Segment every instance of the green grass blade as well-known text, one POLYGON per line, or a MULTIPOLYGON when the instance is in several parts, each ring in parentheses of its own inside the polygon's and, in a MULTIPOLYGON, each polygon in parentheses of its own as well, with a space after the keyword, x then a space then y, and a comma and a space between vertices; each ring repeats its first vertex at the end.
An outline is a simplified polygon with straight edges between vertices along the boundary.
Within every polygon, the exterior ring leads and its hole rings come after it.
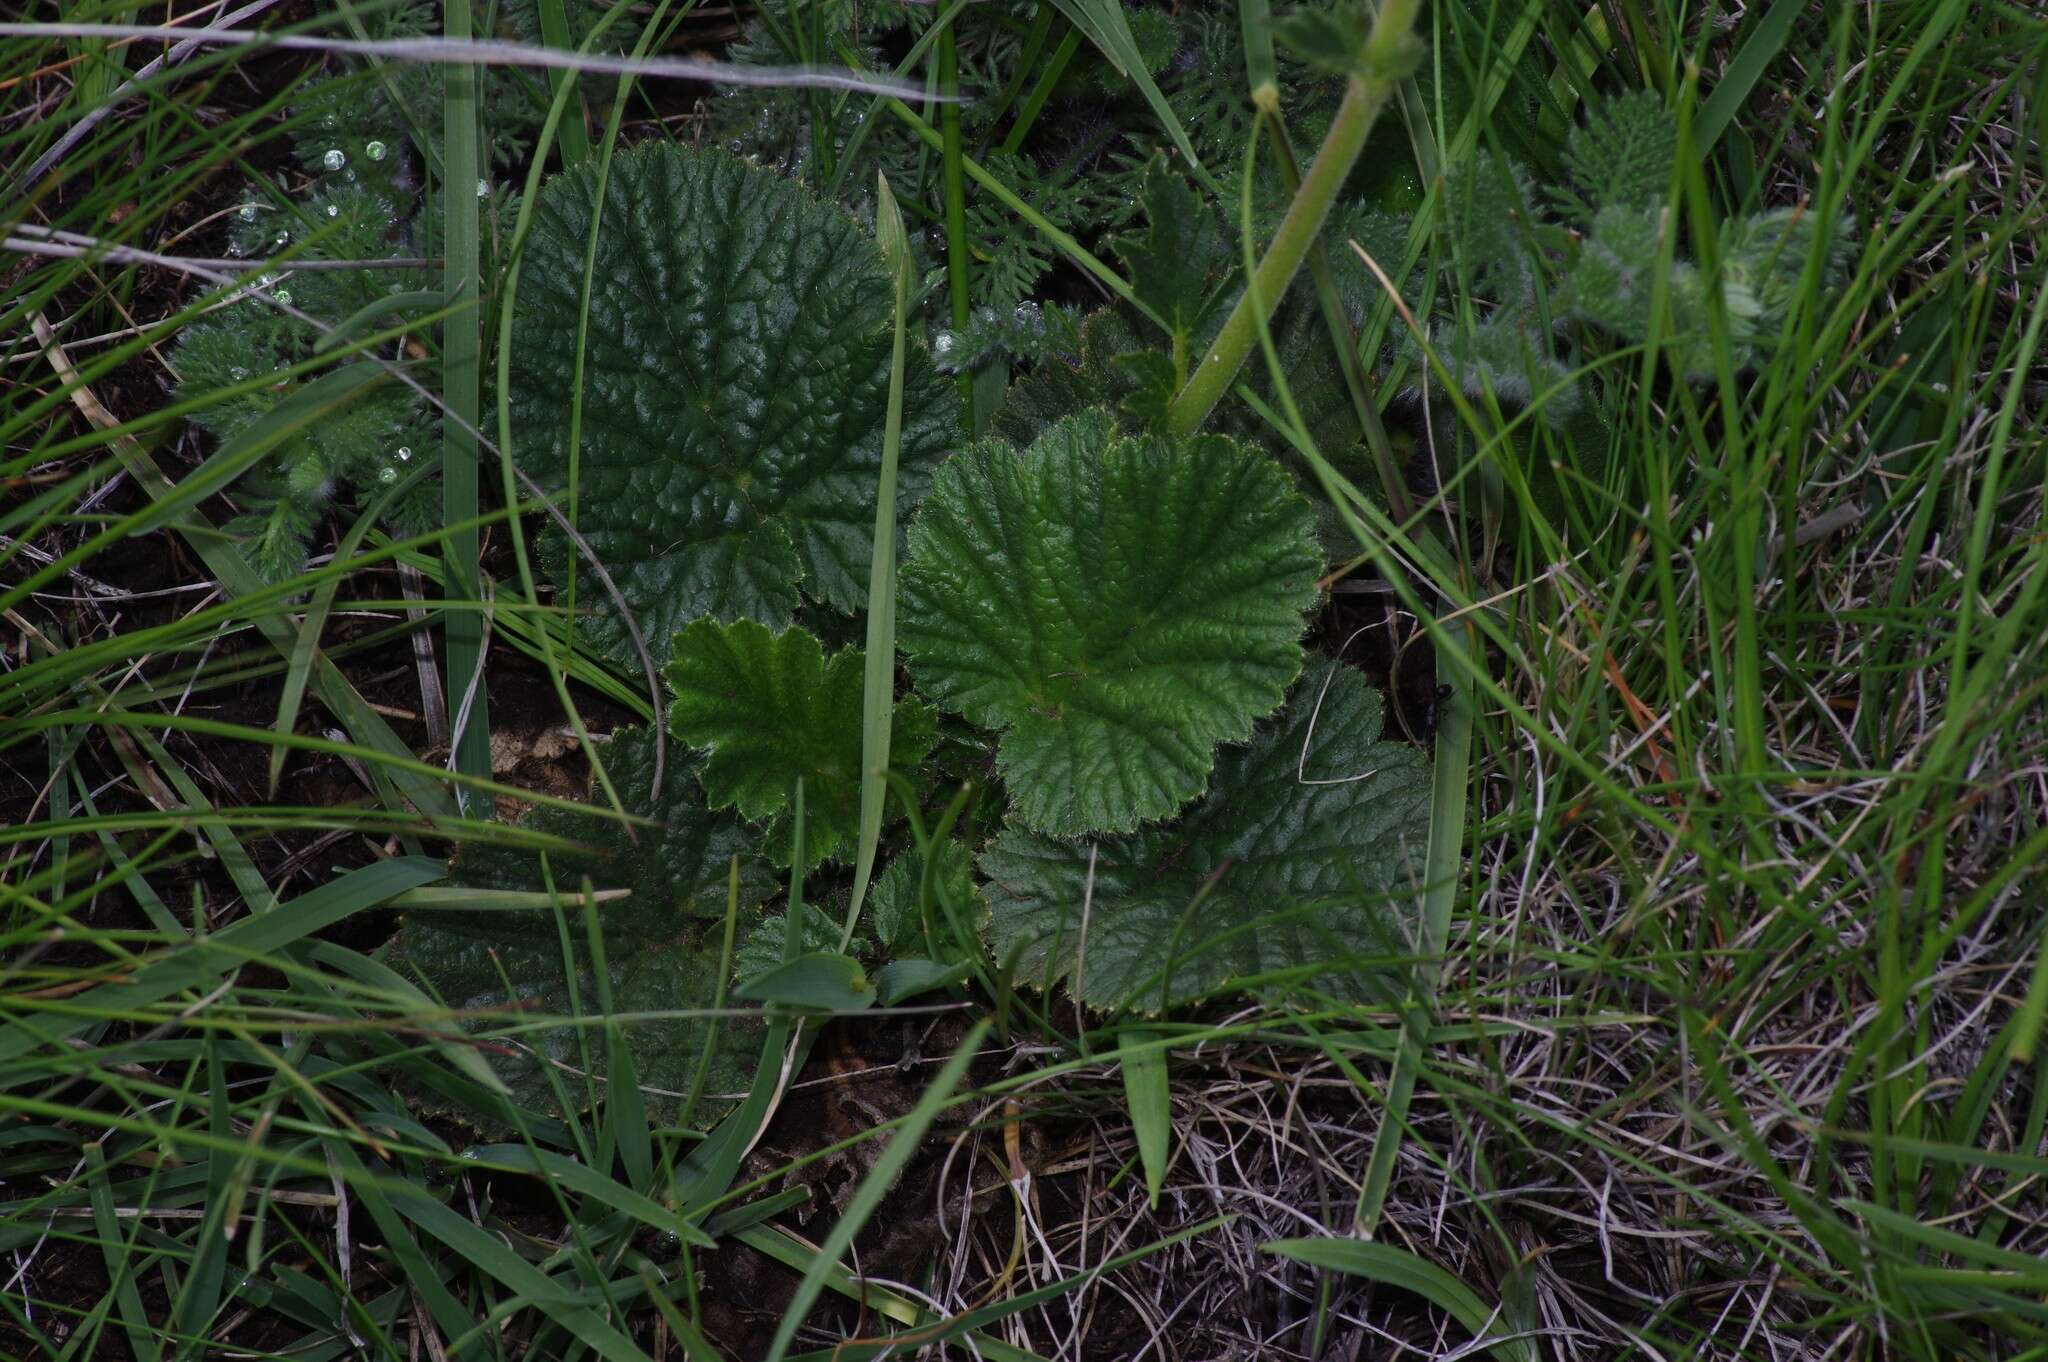
MULTIPOLYGON (((412 753, 327 656, 315 654, 313 686, 329 709, 356 740, 382 757, 412 761, 412 753)), ((192 547, 227 596, 245 597, 267 590, 267 585, 239 551, 196 509, 184 505, 168 523, 192 547)), ((138 442, 124 434, 111 441, 120 463, 156 503, 170 502, 179 497, 179 490, 138 442)), ((391 781, 414 807, 430 818, 454 817, 455 804, 439 782, 400 772, 391 781)), ((269 613, 256 617, 258 627, 282 655, 289 656, 298 636, 287 621, 269 613)), ((77 373, 57 347, 47 325, 37 319, 37 334, 67 383, 78 383, 77 373)))
POLYGON ((896 502, 909 310, 913 262, 902 219, 886 177, 877 174, 876 234, 895 286, 894 325, 890 383, 879 477, 868 593, 862 709, 862 760, 860 822, 853 886, 840 950, 849 949, 873 871, 888 791, 885 776, 892 741, 896 663, 895 626, 897 555, 896 502))
MULTIPOLYGON (((106 1164, 103 1142, 93 1141, 84 1146, 92 1212, 114 1305, 136 1362, 152 1362, 161 1355, 131 1264, 135 1254, 135 1243, 122 1233, 106 1164)), ((139 1232, 142 1221, 134 1221, 139 1232)))
POLYGON ((484 1166, 502 1166, 508 1171, 549 1179, 614 1211, 622 1212, 649 1228, 676 1235, 701 1248, 715 1248, 716 1242, 708 1234, 648 1197, 571 1158, 524 1145, 496 1144, 473 1147, 465 1151, 465 1159, 484 1166))
MULTIPOLYGON (((459 600, 481 601, 480 540, 474 526, 479 494, 477 424, 480 414, 481 361, 479 167, 479 75, 473 63, 444 66, 443 179, 440 189, 443 209, 443 287, 454 313, 444 324, 441 363, 441 397, 448 413, 442 424, 442 502, 444 521, 452 528, 443 548, 447 594, 459 600)), ((444 616, 446 695, 455 770, 484 779, 492 775, 488 699, 483 681, 484 615, 458 610, 444 616)), ((470 39, 473 29, 471 0, 448 0, 444 7, 444 36, 457 41, 470 39)))
POLYGON ((1401 1143, 1407 1136, 1407 1115, 1424 1050, 1430 1043, 1437 980, 1441 971, 1463 851, 1473 731, 1472 663, 1445 643, 1457 634, 1448 630, 1438 637, 1438 675, 1451 692, 1440 704, 1433 782, 1429 842, 1425 859, 1421 940, 1416 943, 1417 964, 1411 990, 1402 1003, 1402 1039, 1379 1128, 1361 1186, 1355 1216, 1357 1231, 1369 1236, 1377 1229, 1401 1143))
POLYGON ((1052 0, 1063 15, 1103 53, 1104 57, 1136 87, 1184 160, 1188 169, 1211 192, 1221 196, 1221 188, 1196 152, 1181 121, 1152 76, 1139 49, 1120 0, 1052 0))
MULTIPOLYGON (((946 265, 952 324, 957 329, 965 329, 969 322, 971 309, 968 263, 971 244, 966 229, 962 133, 955 32, 955 25, 945 25, 935 50, 937 90, 943 101, 938 108, 941 137, 942 190, 946 235, 946 265)), ((973 376, 963 373, 957 381, 969 410, 971 430, 980 428, 975 420, 973 376)))
POLYGON ((1135 1133, 1148 1193, 1148 1204, 1156 1210, 1170 1160, 1172 1129, 1171 1093, 1165 1053, 1159 1033, 1143 1029, 1125 1031, 1120 1038, 1123 1049, 1121 1066, 1126 1102, 1135 1133))
POLYGON ((261 916, 244 918, 191 946, 150 962, 119 982, 106 984, 80 995, 62 1012, 21 1013, 0 1030, 0 1063, 16 1059, 45 1044, 54 1043, 89 1024, 97 1014, 117 1016, 201 984, 213 963, 230 967, 272 953, 397 894, 441 877, 446 872, 443 863, 422 858, 394 858, 354 870, 261 916))
MULTIPOLYGON (((579 110, 561 121, 557 133, 557 141, 563 170, 574 169, 590 155, 589 137, 579 110)), ((563 0, 536 0, 543 40, 547 46, 566 51, 575 49, 563 0)), ((573 73, 557 68, 548 71, 550 84, 557 98, 563 98, 562 92, 574 79, 573 73)))
POLYGON ((1047 103, 1051 98, 1073 56, 1078 52, 1082 39, 1080 31, 1070 27, 1062 39, 1020 108, 1018 115, 998 149, 1004 155, 1016 154, 1047 103))
POLYGON ((1809 7, 1800 0, 1773 0, 1721 74, 1712 92, 1693 121, 1695 147, 1702 157, 1712 152, 1730 122, 1749 100, 1756 87, 1784 47, 1797 20, 1809 7))
MULTIPOLYGON (((279 697, 275 727, 281 733, 295 730, 303 698, 312 675, 314 657, 343 578, 338 574, 327 576, 315 590, 298 625, 298 635, 287 658, 287 668, 279 697)), ((332 558, 345 563, 353 557, 362 541, 394 499, 395 487, 382 494, 354 522, 337 545, 332 558)), ((272 747, 267 770, 268 792, 275 799, 287 755, 286 747, 272 747)), ((413 478, 421 476, 424 470, 416 470, 413 478)))
POLYGON ((798 1330, 825 1287, 825 1277, 834 1270, 913 1154, 977 1055, 990 1023, 984 1019, 973 1027, 903 1121, 861 1183, 844 1213, 839 1217, 785 1309, 768 1356, 768 1362, 782 1362, 798 1330))
MULTIPOLYGON (((1274 1241, 1261 1246, 1263 1251, 1315 1266, 1391 1286, 1422 1296, 1463 1324, 1476 1338, 1484 1339, 1503 1330, 1497 1315, 1470 1288, 1442 1268, 1396 1246, 1359 1240, 1306 1238, 1274 1241)), ((1504 1339, 1490 1347, 1493 1354, 1510 1362, 1538 1362, 1533 1345, 1526 1339, 1504 1339)))

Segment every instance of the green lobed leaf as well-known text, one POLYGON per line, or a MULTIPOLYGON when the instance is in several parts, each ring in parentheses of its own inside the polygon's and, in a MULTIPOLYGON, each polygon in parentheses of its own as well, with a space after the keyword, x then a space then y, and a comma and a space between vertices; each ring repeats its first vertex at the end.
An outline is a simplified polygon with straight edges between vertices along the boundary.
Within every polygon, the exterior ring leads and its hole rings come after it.
POLYGON ((1219 271, 1211 268, 1216 261, 1229 259, 1219 222, 1201 196, 1159 155, 1145 168, 1141 196, 1147 222, 1144 231, 1115 237, 1112 247, 1127 269, 1136 297, 1165 320, 1178 348, 1184 348, 1220 299, 1217 293, 1219 271))
POLYGON ((1302 614, 1315 599, 1319 563, 1312 511, 1272 459, 1217 435, 1182 440, 1123 436, 1102 413, 1087 413, 1054 425, 1023 454, 998 441, 977 445, 943 467, 913 528, 903 578, 898 634, 923 691, 972 722, 1001 732, 997 763, 1022 825, 1064 835, 1130 828, 1171 813, 1203 790, 1218 743, 1247 739, 1256 720, 1278 706, 1301 666, 1302 614))
MULTIPOLYGON (((789 839, 784 815, 799 777, 804 780, 806 796, 805 869, 849 850, 859 832, 864 650, 847 647, 827 658, 818 638, 794 626, 777 633, 753 619, 722 624, 704 617, 676 635, 666 674, 674 697, 669 710, 670 732, 694 746, 710 750, 699 774, 713 808, 735 807, 750 820, 772 819, 766 846, 780 865, 789 863, 789 839)), ((895 704, 889 764, 898 770, 917 766, 936 739, 936 711, 912 696, 895 704)))
POLYGON ((1324 662, 1297 682, 1285 710, 1263 726, 1248 745, 1223 750, 1209 794, 1177 821, 1121 837, 1066 841, 1012 825, 978 859, 990 912, 989 942, 996 959, 1018 954, 1017 978, 1048 988, 1063 979, 1089 1005, 1158 1011, 1237 981, 1281 971, 1302 971, 1320 986, 1355 996, 1369 981, 1345 962, 1406 951, 1404 913, 1427 842, 1430 778, 1425 754, 1407 745, 1380 742, 1381 701, 1356 671, 1324 662))
MULTIPOLYGON (((584 369, 575 519, 654 647, 696 616, 788 623, 802 594, 849 612, 864 604, 890 382, 894 291, 876 244, 851 217, 784 179, 724 154, 660 144, 621 154, 611 162, 597 244, 584 369)), ((594 165, 551 179, 535 206, 513 336, 511 408, 527 470, 548 489, 567 493, 584 257, 596 197, 594 165)), ((919 353, 907 369, 897 492, 900 510, 916 503, 935 463, 960 437, 957 394, 919 353)), ((579 593, 596 612, 591 635, 621 659, 629 655, 628 636, 601 590, 579 593)), ((543 557, 558 580, 568 569, 568 545, 551 532, 543 557)))
MULTIPOLYGON (((630 889, 628 897, 598 906, 614 1008, 626 1013, 707 1008, 715 999, 731 860, 739 857, 742 913, 777 893, 778 883, 755 851, 755 839, 735 818, 705 809, 694 760, 671 747, 659 799, 648 800, 655 744, 645 729, 615 733, 604 756, 629 814, 661 818, 660 826, 639 828, 636 847, 618 823, 544 807, 527 819, 535 829, 575 838, 589 850, 549 858, 557 892, 574 896, 587 875, 598 889, 630 889)), ((464 1009, 520 1009, 566 1015, 573 1011, 554 911, 410 912, 390 952, 392 966, 416 975, 449 1006, 464 1009)), ((522 1106, 557 1110, 542 1063, 571 1066, 557 1074, 570 1094, 581 1094, 584 1056, 601 1075, 606 1047, 601 1028, 559 1026, 523 1032, 484 1048, 492 1064, 522 1106)), ((638 1078, 650 1090, 649 1110, 670 1113, 689 1086, 706 1037, 726 1024, 679 1018, 635 1022, 625 1028, 638 1078)), ((464 848, 450 872, 458 883, 485 889, 541 890, 545 886, 538 857, 523 850, 478 845, 464 848)), ((597 991, 581 909, 565 903, 579 1001, 587 1016, 597 1008, 597 991)), ((745 1046, 729 1034, 721 1038, 717 1088, 744 1086, 745 1046)), ((501 1029, 516 1018, 492 1017, 465 1022, 466 1030, 501 1029)))
MULTIPOLYGON (((734 951, 732 978, 742 985, 771 971, 782 963, 787 939, 787 914, 776 912, 763 917, 749 929, 734 951)), ((803 953, 834 951, 840 937, 840 923, 816 906, 806 903, 799 921, 803 953)))

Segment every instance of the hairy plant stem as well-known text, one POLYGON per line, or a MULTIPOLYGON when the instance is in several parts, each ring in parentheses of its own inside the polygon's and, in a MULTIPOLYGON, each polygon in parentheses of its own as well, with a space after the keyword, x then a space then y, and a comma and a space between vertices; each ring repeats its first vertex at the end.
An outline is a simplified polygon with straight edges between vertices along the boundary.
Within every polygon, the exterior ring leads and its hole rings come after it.
MULTIPOLYGON (((1397 520, 1406 521, 1411 514, 1410 499, 1394 458, 1390 441, 1370 391, 1370 382, 1358 353, 1358 338, 1343 310, 1324 244, 1318 239, 1311 243, 1306 262, 1351 401, 1389 507, 1397 520)), ((1291 193, 1298 193, 1301 179, 1291 140, 1271 84, 1257 87, 1253 97, 1271 142, 1285 187, 1291 193)))
POLYGON ((1420 0, 1385 0, 1324 141, 1254 275, 1256 286, 1242 293, 1211 347, 1170 406, 1166 422, 1173 433, 1190 434, 1198 430, 1234 380, 1256 341, 1257 321, 1269 319, 1288 289, 1326 221, 1335 197, 1357 162, 1378 115, 1397 86, 1402 71, 1400 61, 1410 40, 1420 0), (1253 318, 1253 298, 1261 300, 1264 316, 1253 318))

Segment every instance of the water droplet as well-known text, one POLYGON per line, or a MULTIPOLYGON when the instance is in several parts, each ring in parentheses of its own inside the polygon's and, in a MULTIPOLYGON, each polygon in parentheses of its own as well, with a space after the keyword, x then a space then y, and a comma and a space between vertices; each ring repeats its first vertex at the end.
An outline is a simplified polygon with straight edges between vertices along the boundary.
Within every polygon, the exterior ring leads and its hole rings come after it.
POLYGON ((395 467, 386 466, 379 471, 378 480, 381 484, 389 485, 395 483, 398 477, 398 471, 395 467))
POLYGON ((238 382, 245 380, 250 376, 250 372, 246 367, 240 366, 233 366, 230 370, 230 375, 233 380, 238 382))
POLYGON ((365 149, 367 154, 372 161, 382 161, 387 153, 386 144, 380 140, 372 140, 366 144, 365 149))
POLYGON ((274 294, 275 300, 281 305, 289 306, 292 301, 292 296, 288 290, 279 289, 274 294))
POLYGON ((410 448, 406 446, 400 446, 396 451, 396 456, 401 462, 408 461, 412 458, 412 452, 410 448))
POLYGON ((331 172, 339 171, 345 166, 347 158, 344 152, 338 148, 332 148, 325 152, 322 158, 322 163, 325 169, 331 172))
POLYGON ((744 143, 739 139, 735 138, 729 142, 728 149, 731 154, 737 156, 742 154, 744 150, 744 143))
POLYGON ((280 229, 273 239, 276 246, 281 247, 286 246, 290 240, 290 235, 288 230, 284 229, 280 229))
POLYGON ((949 354, 954 348, 956 342, 954 336, 949 332, 941 332, 933 338, 933 349, 936 354, 942 356, 949 354))
POLYGON ((479 199, 487 197, 490 191, 489 182, 485 179, 479 178, 477 182, 476 195, 479 199))
POLYGON ((226 246, 226 252, 229 257, 242 257, 245 253, 245 249, 240 243, 231 239, 226 246))
POLYGON ((329 203, 326 208, 326 215, 332 218, 338 217, 339 213, 338 205, 329 203))
POLYGON ((239 211, 240 218, 245 222, 253 222, 258 216, 258 206, 253 203, 243 204, 239 211))

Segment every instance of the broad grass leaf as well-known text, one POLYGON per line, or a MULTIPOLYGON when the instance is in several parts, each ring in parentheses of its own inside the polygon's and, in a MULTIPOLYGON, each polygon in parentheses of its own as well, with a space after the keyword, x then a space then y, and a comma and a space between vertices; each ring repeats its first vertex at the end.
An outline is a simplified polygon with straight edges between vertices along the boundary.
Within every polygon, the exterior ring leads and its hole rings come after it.
POLYGON ((1224 748, 1208 794, 1178 820, 1121 837, 1068 840, 1012 824, 978 858, 991 917, 988 938, 996 959, 1018 957, 1017 979, 1047 988, 1064 980, 1086 1004, 1157 1012, 1239 981, 1275 976, 1352 997, 1369 992, 1371 973, 1357 964, 1405 953, 1416 879, 1427 842, 1430 775, 1426 755, 1410 746, 1379 741, 1380 699, 1355 670, 1324 662, 1297 682, 1286 708, 1244 745, 1224 748))
POLYGON ((1203 790, 1218 744, 1250 738, 1254 722, 1277 707, 1300 668, 1303 613, 1315 599, 1319 559, 1310 507, 1270 457, 1214 435, 1179 441, 1123 435, 1099 412, 1058 423, 1022 454, 1000 441, 977 445, 943 467, 911 532, 897 631, 919 686, 943 706, 1001 734, 997 763, 1021 825, 1061 836, 1128 829, 1169 815, 1203 790))
MULTIPOLYGON (((725 154, 659 144, 614 158, 602 202, 582 376, 575 519, 655 647, 698 615, 787 623, 803 594, 847 612, 864 606, 890 384, 894 290, 877 245, 855 220, 791 182, 725 154)), ((513 331, 511 408, 526 469, 550 491, 568 492, 585 251, 597 198, 594 165, 551 179, 536 204, 513 331)), ((907 366, 896 490, 901 510, 916 504, 934 464, 961 436, 957 395, 919 351, 907 366)), ((629 655, 628 637, 602 591, 578 593, 596 612, 592 635, 619 658, 629 655)), ((558 581, 569 567, 566 542, 551 532, 543 556, 558 581)))

